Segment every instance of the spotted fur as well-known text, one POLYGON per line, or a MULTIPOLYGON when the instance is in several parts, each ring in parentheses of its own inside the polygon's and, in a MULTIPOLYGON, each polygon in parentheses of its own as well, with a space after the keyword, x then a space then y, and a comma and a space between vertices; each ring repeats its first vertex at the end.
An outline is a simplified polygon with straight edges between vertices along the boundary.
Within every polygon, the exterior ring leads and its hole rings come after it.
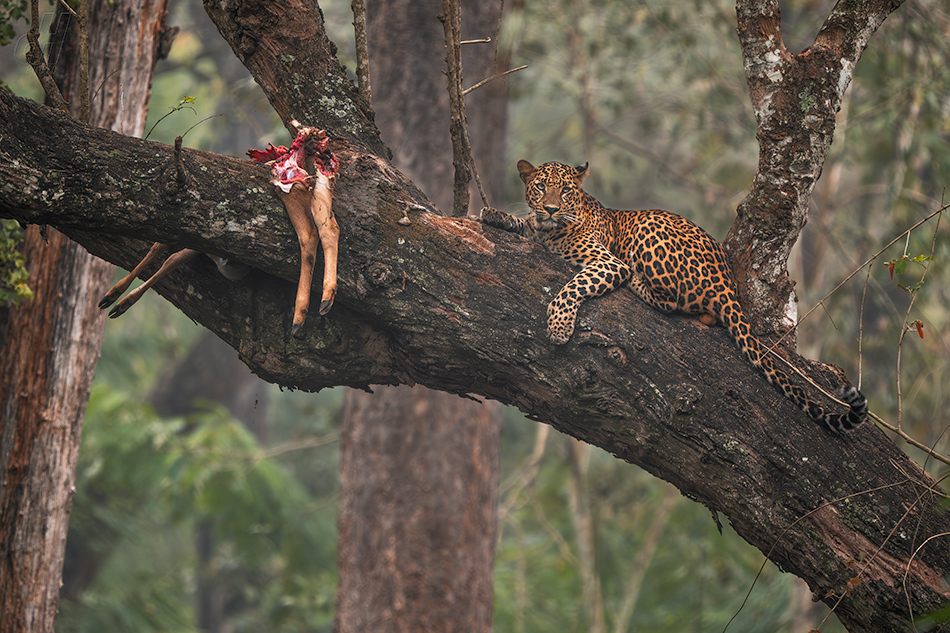
POLYGON ((856 428, 867 419, 867 399, 853 386, 841 385, 837 396, 850 407, 844 414, 827 410, 796 385, 775 364, 753 332, 738 301, 735 279, 722 245, 702 229, 681 216, 662 210, 608 210, 581 188, 588 169, 587 163, 575 168, 551 161, 536 168, 524 160, 518 162, 518 170, 525 185, 530 214, 525 220, 487 206, 481 213, 481 221, 539 242, 581 268, 548 306, 548 333, 553 343, 566 344, 574 330, 578 308, 583 301, 605 294, 627 282, 635 294, 651 306, 665 312, 677 311, 698 316, 707 323, 720 322, 727 328, 748 360, 773 384, 808 415, 836 432, 856 428))

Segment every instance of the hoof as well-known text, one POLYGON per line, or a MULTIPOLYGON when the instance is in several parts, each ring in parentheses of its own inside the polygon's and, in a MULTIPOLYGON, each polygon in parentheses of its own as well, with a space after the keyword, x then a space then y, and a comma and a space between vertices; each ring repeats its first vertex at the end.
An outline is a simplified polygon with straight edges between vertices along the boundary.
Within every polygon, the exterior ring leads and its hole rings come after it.
MULTIPOLYGON (((124 306, 121 303, 117 305, 110 311, 108 316, 113 319, 117 318, 123 314, 128 310, 128 306, 124 306)), ((100 307, 105 307, 104 305, 100 307)))
POLYGON ((290 332, 292 337, 299 337, 301 331, 304 324, 303 322, 299 323, 295 323, 293 324, 290 332))
POLYGON ((98 304, 98 309, 104 309, 110 306, 116 299, 107 294, 102 298, 98 304))
POLYGON ((333 304, 333 299, 328 299, 330 300, 325 300, 321 302, 319 309, 319 314, 324 315, 329 312, 333 304))

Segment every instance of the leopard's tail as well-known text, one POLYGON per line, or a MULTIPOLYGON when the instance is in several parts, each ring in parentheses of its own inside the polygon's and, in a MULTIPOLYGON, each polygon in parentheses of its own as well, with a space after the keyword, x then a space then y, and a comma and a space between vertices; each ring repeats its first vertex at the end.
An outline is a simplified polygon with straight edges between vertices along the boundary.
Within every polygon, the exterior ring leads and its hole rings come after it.
POLYGON ((836 396, 850 407, 846 413, 837 413, 828 410, 819 403, 808 397, 803 389, 790 381, 788 375, 776 366, 774 361, 762 344, 752 333, 748 320, 737 301, 734 299, 723 306, 721 313, 723 322, 748 360, 764 374, 768 381, 781 390, 783 394, 799 407, 813 420, 823 423, 834 433, 854 429, 865 422, 868 413, 867 400, 859 390, 850 385, 840 385, 836 396))

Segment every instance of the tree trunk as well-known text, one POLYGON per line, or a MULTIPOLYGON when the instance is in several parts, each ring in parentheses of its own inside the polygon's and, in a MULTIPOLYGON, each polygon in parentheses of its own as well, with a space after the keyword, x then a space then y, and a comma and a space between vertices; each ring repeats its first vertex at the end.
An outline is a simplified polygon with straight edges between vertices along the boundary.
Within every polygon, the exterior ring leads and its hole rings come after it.
POLYGON ((337 605, 337 631, 491 631, 493 583, 492 569, 494 545, 499 423, 493 407, 472 407, 470 402, 448 394, 421 397, 408 387, 379 387, 375 398, 345 398, 343 435, 341 443, 340 578, 337 605))
MULTIPOLYGON (((25 247, 35 300, 13 309, 0 358, 0 405, 3 441, 0 462, 3 474, 0 490, 0 608, 6 631, 52 631, 57 608, 73 486, 85 406, 99 353, 104 321, 96 299, 111 283, 113 267, 51 229, 46 239, 35 226, 28 229, 25 247)), ((92 124, 141 135, 160 34, 164 25, 165 5, 117 1, 89 3, 90 59, 99 60, 89 82, 99 89, 92 111, 92 124)), ((79 98, 76 89, 64 91, 78 113, 79 98)), ((78 75, 77 63, 66 76, 78 75)))
MULTIPOLYGON (((498 461, 501 407, 495 402, 478 403, 421 387, 376 389, 372 394, 352 389, 346 393, 341 461, 340 573, 336 620, 339 633, 354 631, 452 630, 491 631, 498 461)), ((440 1, 387 0, 367 3, 367 21, 374 107, 383 138, 394 147, 394 164, 409 175, 443 210, 452 208, 452 153, 445 85, 445 38, 439 21, 440 1)), ((472 135, 495 141, 481 144, 477 156, 493 167, 485 177, 499 196, 502 180, 494 156, 503 155, 506 103, 504 86, 474 95, 481 117, 472 123, 472 135)), ((501 7, 497 1, 467 5, 463 24, 477 31, 496 27, 501 7)), ((490 75, 494 65, 490 47, 484 46, 466 58, 465 71, 477 75, 490 75)))

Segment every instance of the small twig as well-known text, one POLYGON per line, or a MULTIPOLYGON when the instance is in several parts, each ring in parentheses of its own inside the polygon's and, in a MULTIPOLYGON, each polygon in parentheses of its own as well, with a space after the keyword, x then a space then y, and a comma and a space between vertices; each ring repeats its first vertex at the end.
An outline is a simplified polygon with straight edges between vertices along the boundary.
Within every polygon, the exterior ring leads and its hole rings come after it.
MULTIPOLYGON (((94 93, 91 98, 92 101, 95 101, 104 86, 106 82, 120 71, 117 69, 108 74, 100 83, 96 88, 94 93)), ((121 95, 123 89, 120 85, 119 89, 121 95)))
POLYGON ((372 103, 369 60, 367 41, 365 4, 363 0, 352 0, 351 9, 353 13, 356 50, 356 74, 359 93, 370 107, 372 103))
POLYGON ((869 283, 871 269, 869 265, 867 268, 866 279, 862 289, 861 307, 859 313, 859 326, 858 349, 858 373, 857 388, 861 390, 863 375, 863 352, 864 310, 866 302, 867 287, 869 283))
POLYGON ((26 54, 26 59, 33 69, 42 86, 51 106, 68 113, 69 107, 54 79, 39 43, 39 19, 38 0, 31 0, 31 24, 27 36, 29 48, 26 54))
POLYGON ((88 0, 80 0, 78 13, 76 17, 79 34, 79 79, 80 109, 79 120, 85 123, 89 123, 90 117, 90 97, 88 84, 89 78, 89 46, 88 23, 88 0))
MULTIPOLYGON (((905 472, 895 465, 897 469, 901 471, 905 478, 903 481, 886 484, 847 495, 828 501, 819 505, 798 518, 782 530, 775 540, 767 553, 763 562, 740 606, 723 628, 722 633, 726 633, 729 627, 746 605, 757 582, 761 576, 775 549, 789 531, 807 518, 823 509, 851 499, 879 491, 904 485, 908 483, 916 484, 924 488, 918 495, 915 501, 910 507, 906 508, 904 513, 875 552, 867 559, 865 565, 857 573, 858 577, 865 572, 873 561, 881 552, 883 548, 906 518, 910 515, 912 509, 917 505, 927 492, 940 494, 945 497, 947 496, 937 487, 942 479, 931 486, 926 485, 910 477, 905 472)), ((838 601, 831 611, 833 612, 844 596, 840 596, 838 601)))
POLYGON ((182 148, 183 136, 177 136, 174 143, 174 156, 176 167, 176 180, 180 189, 184 189, 186 182, 186 174, 182 160, 182 148))
POLYGON ((490 82, 491 81, 512 73, 525 69, 529 66, 523 64, 522 66, 497 73, 485 79, 462 91, 462 96, 465 96, 474 90, 490 82))
POLYGON ((726 633, 729 627, 745 607, 757 583, 770 559, 772 554, 785 535, 797 525, 812 515, 827 507, 833 506, 839 502, 874 492, 904 485, 908 480, 887 484, 834 499, 821 504, 801 516, 784 528, 774 540, 770 549, 765 554, 765 558, 751 584, 740 606, 722 629, 722 633, 726 633))
POLYGON ((188 133, 196 127, 201 124, 213 118, 219 117, 223 115, 219 113, 204 118, 197 122, 186 130, 181 136, 183 138, 188 133))
POLYGON ((494 37, 495 45, 494 49, 493 66, 496 69, 500 67, 499 61, 499 57, 501 49, 499 45, 501 32, 505 9, 505 0, 501 0, 500 3, 498 15, 498 19, 496 25, 494 37))
POLYGON ((491 43, 493 38, 487 37, 486 38, 469 40, 465 40, 459 41, 460 45, 474 44, 483 43, 491 43))
POLYGON ((924 452, 929 456, 945 464, 950 465, 950 458, 944 456, 910 436, 904 431, 896 426, 890 424, 885 421, 874 413, 869 412, 869 416, 886 429, 894 433, 909 444, 924 452))
POLYGON ((66 0, 60 0, 60 3, 65 10, 71 14, 74 18, 79 19, 79 15, 74 9, 70 7, 66 0))
MULTIPOLYGON (((162 122, 166 118, 172 114, 181 110, 185 108, 183 104, 187 102, 188 97, 180 102, 179 106, 173 108, 167 113, 160 117, 153 125, 146 134, 142 140, 147 140, 158 124, 162 122)), ((197 116, 197 111, 188 105, 188 109, 191 109, 197 116)))
POLYGON ((471 150, 467 140, 467 124, 461 86, 462 73, 460 43, 461 19, 460 5, 458 0, 442 0, 442 13, 438 16, 444 25, 448 87, 450 111, 450 132, 453 148, 453 162, 455 170, 453 189, 453 216, 460 217, 467 215, 469 204, 469 193, 468 186, 471 179, 471 150))
MULTIPOLYGON (((917 296, 917 292, 911 292, 911 298, 904 317, 898 341, 896 367, 896 379, 897 401, 898 406, 897 415, 897 428, 899 432, 902 427, 902 402, 901 379, 901 368, 902 346, 905 335, 908 330, 907 323, 916 300, 917 296)), ((922 275, 919 283, 922 284, 926 278, 935 250, 941 215, 937 215, 932 242, 931 253, 931 259, 926 261, 922 275)), ((908 232, 903 256, 907 257, 907 250, 909 246, 910 233, 908 232)))

